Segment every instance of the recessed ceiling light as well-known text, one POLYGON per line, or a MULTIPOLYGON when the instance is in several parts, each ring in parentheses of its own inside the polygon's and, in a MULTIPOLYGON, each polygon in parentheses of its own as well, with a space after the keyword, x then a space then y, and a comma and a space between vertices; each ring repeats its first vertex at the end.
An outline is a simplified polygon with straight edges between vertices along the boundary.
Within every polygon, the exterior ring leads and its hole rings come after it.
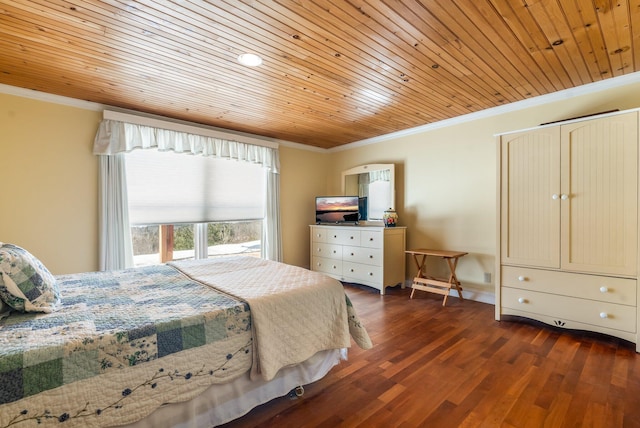
POLYGON ((255 54, 251 53, 245 53, 238 56, 238 62, 243 65, 253 67, 258 66, 262 64, 262 58, 255 54))

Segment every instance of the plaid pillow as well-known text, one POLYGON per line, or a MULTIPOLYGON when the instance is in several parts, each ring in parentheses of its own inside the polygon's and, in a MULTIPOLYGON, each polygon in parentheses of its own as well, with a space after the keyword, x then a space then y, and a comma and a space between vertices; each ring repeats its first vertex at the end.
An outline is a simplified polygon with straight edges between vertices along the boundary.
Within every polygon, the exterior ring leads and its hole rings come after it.
POLYGON ((56 310, 60 300, 59 292, 55 278, 39 260, 23 248, 12 244, 0 244, 0 299, 13 309, 24 312, 51 312, 56 310))

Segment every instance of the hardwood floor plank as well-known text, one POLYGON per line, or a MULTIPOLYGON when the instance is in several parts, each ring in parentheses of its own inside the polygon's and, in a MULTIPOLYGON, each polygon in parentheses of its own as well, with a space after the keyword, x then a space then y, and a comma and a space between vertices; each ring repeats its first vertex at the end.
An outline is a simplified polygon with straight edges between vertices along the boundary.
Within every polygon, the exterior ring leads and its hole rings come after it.
POLYGON ((372 338, 375 347, 366 351, 354 347, 349 350, 349 359, 334 367, 325 378, 305 387, 305 395, 299 399, 279 398, 255 409, 247 415, 224 426, 228 428, 249 427, 458 427, 609 427, 640 428, 640 358, 635 352, 635 344, 601 335, 568 331, 515 317, 507 321, 495 322, 493 305, 453 298, 442 308, 441 299, 423 294, 409 300, 410 289, 390 288, 384 297, 368 287, 345 285, 345 289, 372 338))

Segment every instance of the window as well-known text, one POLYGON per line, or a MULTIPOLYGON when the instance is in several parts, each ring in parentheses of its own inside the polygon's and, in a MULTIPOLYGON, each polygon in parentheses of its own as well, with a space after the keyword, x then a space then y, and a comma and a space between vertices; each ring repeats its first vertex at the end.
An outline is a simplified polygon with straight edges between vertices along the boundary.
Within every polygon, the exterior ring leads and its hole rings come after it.
POLYGON ((131 227, 135 266, 160 263, 166 261, 193 258, 205 258, 229 254, 241 254, 260 255, 262 230, 265 214, 266 190, 266 171, 260 165, 232 160, 151 150, 135 150, 126 155, 126 170, 129 214, 131 227))
POLYGON ((209 223, 199 224, 157 225, 140 225, 131 227, 134 257, 134 266, 141 266, 152 265, 172 260, 181 260, 199 258, 211 258, 229 255, 243 255, 260 257, 261 251, 262 221, 258 220, 248 221, 209 223), (202 242, 206 242, 206 251, 200 256, 196 250, 196 242, 202 242))

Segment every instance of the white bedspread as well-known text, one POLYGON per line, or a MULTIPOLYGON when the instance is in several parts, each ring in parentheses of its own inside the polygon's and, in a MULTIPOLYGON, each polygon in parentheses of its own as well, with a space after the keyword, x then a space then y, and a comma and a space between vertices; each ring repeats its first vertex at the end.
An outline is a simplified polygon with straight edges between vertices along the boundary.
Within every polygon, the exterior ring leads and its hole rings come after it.
POLYGON ((266 380, 272 379, 281 368, 302 362, 321 350, 350 347, 350 323, 358 332, 352 335, 360 347, 367 349, 372 346, 367 334, 360 324, 351 306, 347 307, 343 286, 339 281, 322 274, 298 267, 256 258, 239 256, 211 260, 210 264, 215 264, 215 269, 202 261, 184 261, 171 263, 177 268, 194 279, 248 302, 250 308, 254 333, 252 378, 260 377, 266 380))

